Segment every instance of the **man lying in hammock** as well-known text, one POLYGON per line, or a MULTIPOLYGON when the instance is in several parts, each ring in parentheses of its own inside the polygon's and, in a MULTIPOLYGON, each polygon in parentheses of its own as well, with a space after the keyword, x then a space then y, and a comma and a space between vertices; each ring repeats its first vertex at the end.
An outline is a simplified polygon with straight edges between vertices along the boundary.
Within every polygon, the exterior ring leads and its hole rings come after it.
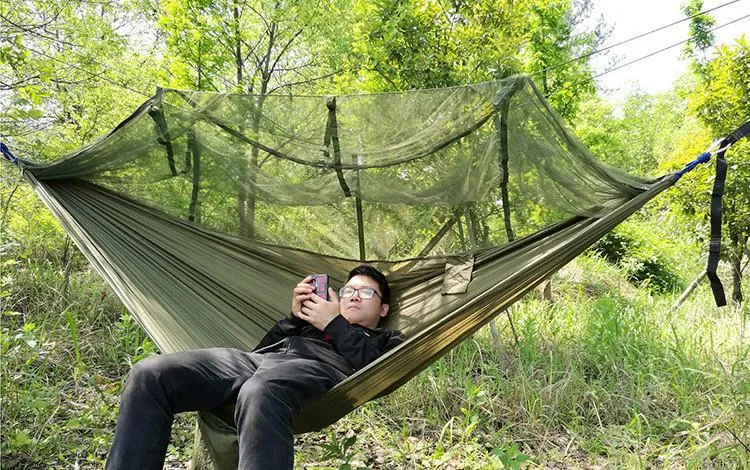
POLYGON ((153 356, 137 363, 131 371, 122 394, 114 441, 107 462, 107 469, 162 469, 175 412, 208 410, 236 402, 235 417, 239 447, 239 468, 261 470, 292 469, 294 460, 292 421, 295 415, 353 372, 369 363, 404 340, 402 333, 377 328, 379 322, 389 311, 390 288, 384 275, 373 267, 363 265, 352 270, 345 285, 339 292, 341 301, 329 287, 330 302, 315 294, 311 277, 304 278, 293 290, 291 316, 278 322, 265 336, 252 352, 228 348, 205 349, 153 356))

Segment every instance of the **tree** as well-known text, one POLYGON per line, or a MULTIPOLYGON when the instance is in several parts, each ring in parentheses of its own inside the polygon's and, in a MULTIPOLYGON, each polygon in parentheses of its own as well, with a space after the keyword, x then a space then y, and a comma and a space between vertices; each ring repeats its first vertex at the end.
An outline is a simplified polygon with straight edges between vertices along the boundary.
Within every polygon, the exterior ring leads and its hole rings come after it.
POLYGON ((593 95, 595 91, 591 70, 586 59, 577 59, 595 50, 606 37, 608 33, 603 22, 599 20, 592 31, 580 32, 575 31, 589 15, 593 4, 590 0, 571 1, 567 0, 549 0, 536 3, 531 7, 527 21, 527 30, 529 46, 529 57, 524 71, 531 74, 540 82, 540 86, 545 96, 560 115, 569 120, 574 118, 577 112, 579 103, 587 96, 593 95))
POLYGON ((89 141, 110 129, 150 93, 150 68, 144 61, 136 40, 128 37, 128 28, 136 19, 134 14, 123 9, 116 3, 69 2, 52 0, 35 0, 27 2, 14 1, 0 10, 2 29, 0 36, 0 90, 3 94, 4 116, 0 123, 0 134, 7 136, 9 144, 20 155, 42 160, 49 156, 57 157, 89 141))
POLYGON ((682 6, 682 12, 687 17, 691 17, 689 26, 690 32, 690 38, 686 43, 683 49, 683 53, 685 56, 693 59, 692 66, 699 74, 704 71, 707 60, 709 49, 714 45, 715 35, 711 31, 717 20, 705 13, 700 13, 703 9, 703 0, 690 0, 687 4, 682 6))
POLYGON ((368 1, 355 1, 354 45, 351 66, 358 69, 358 74, 368 90, 375 91, 436 87, 499 79, 517 73, 533 73, 543 92, 565 118, 573 117, 579 100, 594 89, 586 59, 572 60, 594 49, 606 34, 600 22, 593 32, 579 33, 575 31, 590 12, 590 0, 536 0, 521 2, 488 0, 432 1, 405 1, 385 0, 374 4, 368 1))
MULTIPOLYGON (((340 44, 334 40, 344 27, 339 10, 326 3, 299 1, 239 1, 173 0, 165 4, 158 14, 158 27, 166 36, 167 49, 170 53, 165 59, 165 64, 172 73, 172 81, 177 87, 256 94, 253 114, 242 120, 243 113, 238 110, 237 129, 241 135, 250 130, 255 135, 258 131, 266 94, 286 92, 310 92, 318 81, 326 81, 338 72, 329 68, 326 58, 334 56, 340 44), (321 50, 330 50, 331 54, 320 54, 321 50)), ((255 175, 263 164, 260 150, 255 145, 250 150, 237 185, 237 213, 241 234, 254 237, 257 206, 255 190, 255 175)), ((198 205, 200 175, 194 174, 194 198, 191 207, 198 205)), ((195 173, 199 170, 197 165, 192 168, 195 173)))
MULTIPOLYGON (((684 155, 697 155, 707 147, 711 140, 725 136, 741 124, 750 120, 750 46, 744 35, 732 46, 722 46, 717 49, 715 58, 707 63, 695 89, 689 93, 690 109, 705 128, 696 128, 691 139, 685 139, 679 144, 676 154, 681 156, 680 161, 684 164, 684 155)), ((726 154, 729 166, 724 195, 723 220, 723 233, 726 238, 721 256, 730 262, 732 274, 732 299, 738 303, 742 302, 743 294, 741 289, 743 260, 747 254, 750 231, 750 145, 746 138, 733 146, 726 154)), ((674 195, 687 215, 692 216, 703 213, 704 219, 708 216, 713 169, 707 166, 696 169, 697 174, 690 176, 675 189, 674 195)), ((671 162, 671 168, 678 168, 677 162, 671 162)))
MULTIPOLYGON (((692 97, 692 106, 700 120, 708 126, 716 137, 727 135, 740 125, 750 119, 750 45, 743 35, 733 47, 722 46, 718 49, 717 57, 707 65, 706 76, 692 97)), ((741 288, 742 272, 741 268, 743 258, 747 252, 748 239, 750 234, 750 147, 746 139, 736 144, 728 156, 730 168, 725 189, 724 216, 724 227, 729 241, 728 256, 732 269, 733 286, 732 299, 738 303, 742 302, 743 296, 741 288)))

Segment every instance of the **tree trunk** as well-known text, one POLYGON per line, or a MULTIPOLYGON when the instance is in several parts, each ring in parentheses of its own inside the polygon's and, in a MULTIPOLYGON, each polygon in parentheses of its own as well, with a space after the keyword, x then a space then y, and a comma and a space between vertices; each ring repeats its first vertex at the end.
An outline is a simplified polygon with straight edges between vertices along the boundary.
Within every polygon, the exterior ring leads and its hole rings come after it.
POLYGON ((482 245, 481 237, 481 228, 475 213, 472 207, 468 207, 466 212, 467 218, 467 222, 471 244, 472 244, 472 250, 476 250, 478 248, 482 245))
POLYGON ((238 93, 243 93, 243 74, 242 41, 240 31, 240 17, 239 2, 235 1, 232 6, 234 37, 234 52, 236 79, 236 88, 238 93))
MULTIPOLYGON (((253 146, 251 153, 251 158, 249 164, 249 175, 244 181, 240 182, 241 185, 246 184, 246 197, 245 201, 241 201, 240 206, 241 233, 249 238, 253 238, 255 234, 256 196, 255 186, 259 164, 259 147, 253 146)), ((271 61, 271 56, 275 43, 278 24, 272 22, 269 27, 268 38, 268 44, 266 52, 258 66, 261 71, 261 82, 260 93, 258 97, 252 124, 253 135, 259 136, 260 126, 263 106, 273 72, 271 61)))
MULTIPOLYGON (((457 222, 457 226, 459 239, 462 249, 462 251, 466 251, 468 250, 468 246, 465 234, 464 233, 464 229, 462 221, 462 217, 459 217, 458 221, 457 222)), ((465 214, 464 212, 464 216, 465 218, 465 214)))
POLYGON ((489 322, 490 331, 493 345, 495 349, 499 351, 502 349, 502 345, 500 341, 499 334, 496 324, 494 319, 489 322))

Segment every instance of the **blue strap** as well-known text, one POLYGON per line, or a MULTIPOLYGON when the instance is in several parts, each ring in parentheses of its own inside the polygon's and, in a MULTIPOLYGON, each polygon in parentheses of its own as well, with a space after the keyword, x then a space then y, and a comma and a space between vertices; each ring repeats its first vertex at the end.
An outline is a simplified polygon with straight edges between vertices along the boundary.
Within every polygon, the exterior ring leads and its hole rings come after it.
POLYGON ((681 178, 684 174, 694 169, 698 164, 705 163, 709 161, 712 155, 711 151, 707 151, 702 153, 694 160, 685 165, 683 169, 676 173, 677 179, 681 178))
POLYGON ((15 157, 4 142, 0 142, 0 153, 8 160, 17 166, 19 161, 17 157, 15 157))

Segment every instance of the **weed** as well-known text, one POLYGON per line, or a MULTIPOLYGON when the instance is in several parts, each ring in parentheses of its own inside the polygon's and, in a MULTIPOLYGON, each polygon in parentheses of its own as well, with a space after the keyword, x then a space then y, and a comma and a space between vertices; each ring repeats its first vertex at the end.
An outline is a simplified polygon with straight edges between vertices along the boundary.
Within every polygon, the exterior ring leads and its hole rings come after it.
POLYGON ((518 445, 514 442, 493 449, 493 453, 499 458, 505 468, 513 470, 517 470, 521 468, 523 464, 529 460, 527 456, 520 452, 518 445))
POLYGON ((335 461, 339 464, 338 467, 339 470, 353 470, 366 469, 366 467, 357 467, 353 466, 352 461, 356 456, 356 452, 353 447, 357 439, 357 435, 350 435, 340 440, 337 437, 335 432, 329 432, 329 441, 324 447, 323 459, 328 462, 335 461))

